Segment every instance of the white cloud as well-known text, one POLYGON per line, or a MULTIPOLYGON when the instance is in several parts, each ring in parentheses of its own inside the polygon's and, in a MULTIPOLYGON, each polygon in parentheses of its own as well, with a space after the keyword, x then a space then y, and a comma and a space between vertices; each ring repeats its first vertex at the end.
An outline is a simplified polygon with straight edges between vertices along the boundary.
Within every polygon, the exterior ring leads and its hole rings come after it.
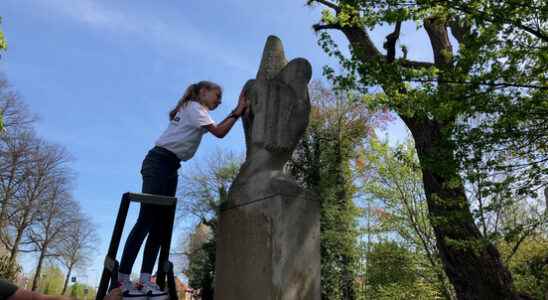
POLYGON ((125 35, 141 39, 159 51, 163 55, 180 57, 185 50, 195 55, 200 55, 207 59, 218 60, 230 67, 241 69, 247 72, 255 72, 256 66, 249 61, 238 55, 237 51, 231 50, 226 41, 208 39, 211 35, 201 30, 193 24, 185 21, 184 16, 175 20, 161 17, 150 14, 144 15, 127 10, 121 11, 106 6, 106 4, 91 0, 35 0, 34 3, 40 6, 51 14, 58 14, 88 26, 93 29, 104 31, 116 35, 125 35))

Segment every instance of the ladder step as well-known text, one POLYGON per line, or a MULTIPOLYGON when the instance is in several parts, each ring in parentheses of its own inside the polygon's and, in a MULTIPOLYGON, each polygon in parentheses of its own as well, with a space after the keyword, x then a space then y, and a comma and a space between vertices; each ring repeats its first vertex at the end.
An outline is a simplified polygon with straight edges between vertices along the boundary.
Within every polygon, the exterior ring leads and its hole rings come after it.
POLYGON ((130 200, 131 201, 144 203, 156 205, 168 206, 172 206, 176 205, 177 199, 178 198, 174 197, 159 195, 143 193, 135 193, 127 192, 129 193, 125 193, 130 200))

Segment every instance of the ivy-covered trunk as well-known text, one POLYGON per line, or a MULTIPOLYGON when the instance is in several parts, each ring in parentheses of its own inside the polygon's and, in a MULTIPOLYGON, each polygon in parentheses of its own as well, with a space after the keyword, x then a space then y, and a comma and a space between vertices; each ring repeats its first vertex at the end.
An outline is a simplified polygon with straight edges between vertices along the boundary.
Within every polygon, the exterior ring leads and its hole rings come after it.
MULTIPOLYGON (((325 221, 321 222, 321 232, 330 232, 331 241, 324 243, 324 253, 330 251, 334 260, 329 263, 338 262, 337 268, 339 271, 338 285, 341 291, 341 299, 346 300, 352 300, 356 299, 356 288, 354 281, 356 274, 357 265, 356 240, 357 234, 355 220, 355 207, 353 202, 348 173, 349 149, 345 149, 342 141, 334 139, 334 142, 330 146, 332 151, 330 160, 325 159, 326 168, 323 172, 320 183, 320 194, 323 210, 322 215, 331 214, 330 218, 326 216, 325 221)), ((333 272, 333 269, 326 268, 322 268, 324 273, 333 272)), ((328 296, 328 291, 325 290, 322 294, 328 296)))

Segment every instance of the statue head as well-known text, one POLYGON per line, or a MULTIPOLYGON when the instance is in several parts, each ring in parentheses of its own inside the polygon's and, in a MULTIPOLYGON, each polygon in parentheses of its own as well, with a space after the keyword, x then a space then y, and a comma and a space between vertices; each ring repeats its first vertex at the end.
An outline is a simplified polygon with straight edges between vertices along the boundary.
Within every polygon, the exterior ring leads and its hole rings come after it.
POLYGON ((310 101, 308 93, 308 84, 311 78, 312 70, 310 63, 305 58, 295 58, 288 63, 285 57, 283 47, 280 39, 272 35, 268 37, 264 50, 261 63, 255 79, 247 81, 243 88, 249 108, 242 119, 244 128, 247 150, 247 159, 252 159, 256 152, 266 150, 272 155, 278 157, 279 161, 275 167, 281 169, 290 156, 304 132, 308 124, 310 108, 310 101))
POLYGON ((310 101, 308 93, 308 84, 311 78, 312 69, 310 63, 305 58, 295 58, 288 63, 285 57, 281 40, 274 36, 269 36, 264 49, 261 64, 255 79, 248 80, 242 89, 249 107, 242 117, 246 143, 246 159, 242 166, 229 191, 227 203, 222 204, 225 208, 252 200, 265 195, 291 190, 299 193, 301 188, 289 177, 284 174, 282 169, 296 147, 308 124, 310 108, 310 101))

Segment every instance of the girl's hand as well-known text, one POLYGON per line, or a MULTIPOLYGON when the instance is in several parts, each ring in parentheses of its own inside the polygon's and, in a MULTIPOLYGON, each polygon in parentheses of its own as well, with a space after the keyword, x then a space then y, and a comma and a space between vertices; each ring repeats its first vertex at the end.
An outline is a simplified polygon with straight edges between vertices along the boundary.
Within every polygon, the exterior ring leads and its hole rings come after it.
POLYGON ((241 116, 247 106, 246 100, 244 95, 243 90, 242 91, 239 97, 239 100, 237 108, 234 111, 236 115, 241 116))

